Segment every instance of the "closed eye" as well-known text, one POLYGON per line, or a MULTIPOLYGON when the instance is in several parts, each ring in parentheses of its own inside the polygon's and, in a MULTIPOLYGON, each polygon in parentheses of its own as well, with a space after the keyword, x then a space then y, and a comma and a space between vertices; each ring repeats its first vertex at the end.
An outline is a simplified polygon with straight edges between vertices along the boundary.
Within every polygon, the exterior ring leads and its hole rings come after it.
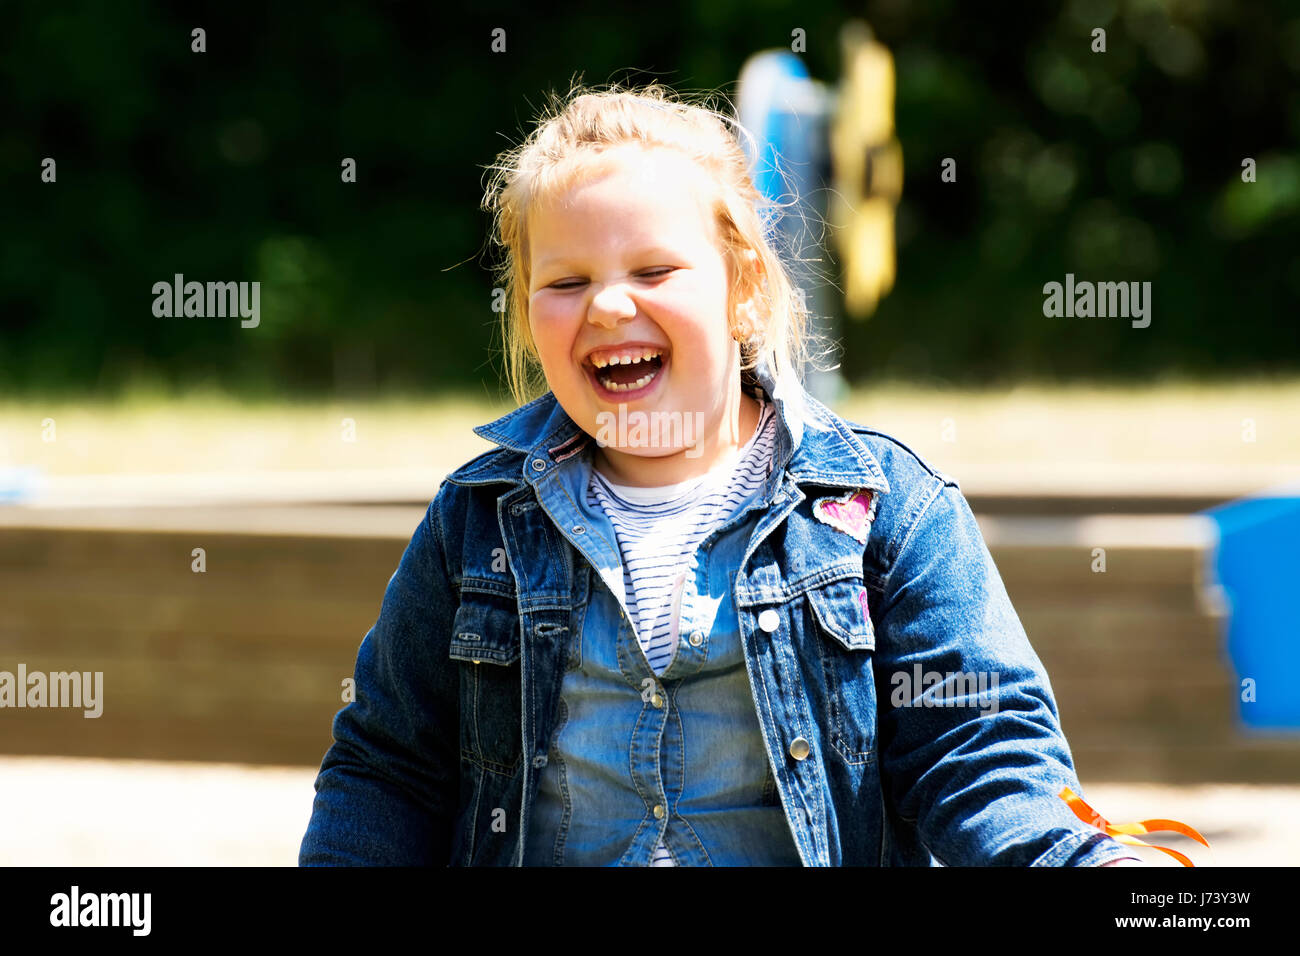
MULTIPOLYGON (((639 278, 661 278, 676 270, 676 267, 662 267, 651 270, 637 274, 639 278)), ((578 279, 562 280, 562 283, 553 283, 550 288, 561 290, 565 290, 577 288, 586 282, 586 280, 578 279)))

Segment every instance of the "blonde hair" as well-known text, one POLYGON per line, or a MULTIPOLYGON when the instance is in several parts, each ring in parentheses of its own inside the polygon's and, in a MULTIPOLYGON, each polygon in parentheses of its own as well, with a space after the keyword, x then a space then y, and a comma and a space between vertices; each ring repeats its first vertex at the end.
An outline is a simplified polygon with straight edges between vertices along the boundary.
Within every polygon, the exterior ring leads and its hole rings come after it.
POLYGON ((754 338, 741 346, 742 376, 765 356, 778 383, 793 383, 798 388, 778 387, 787 399, 801 396, 800 370, 810 357, 810 332, 807 309, 769 235, 764 217, 780 209, 756 190, 742 143, 727 127, 736 121, 710 106, 707 99, 692 103, 658 83, 623 90, 613 83, 606 89, 585 88, 576 82, 563 100, 551 95, 551 105, 523 143, 499 155, 481 207, 493 215, 493 238, 504 252, 496 280, 507 299, 502 321, 506 379, 513 398, 521 405, 545 391, 545 380, 528 322, 530 263, 527 216, 530 206, 572 185, 609 150, 629 143, 646 149, 673 148, 699 164, 717 189, 712 206, 731 279, 727 321, 734 330, 736 303, 755 290, 761 304, 754 338), (752 248, 762 267, 761 281, 745 264, 744 253, 752 248))

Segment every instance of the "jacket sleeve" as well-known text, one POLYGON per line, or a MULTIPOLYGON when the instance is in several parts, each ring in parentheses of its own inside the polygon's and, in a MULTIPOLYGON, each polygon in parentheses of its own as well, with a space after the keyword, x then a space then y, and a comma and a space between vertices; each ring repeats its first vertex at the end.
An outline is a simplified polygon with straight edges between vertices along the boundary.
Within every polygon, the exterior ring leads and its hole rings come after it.
POLYGON ((326 753, 316 782, 312 815, 300 849, 299 865, 447 865, 459 785, 458 715, 459 675, 448 657, 449 635, 457 603, 445 567, 437 498, 414 533, 387 586, 378 619, 361 644, 355 664, 355 699, 334 716, 332 745, 326 753))
POLYGON ((1065 785, 1082 795, 1047 674, 1027 638, 967 501, 954 483, 937 478, 917 505, 917 517, 898 533, 897 552, 884 583, 876 646, 882 785, 901 822, 913 827, 935 858, 944 865, 1093 866, 1133 854, 1122 844, 1080 820, 1058 795, 1065 785))

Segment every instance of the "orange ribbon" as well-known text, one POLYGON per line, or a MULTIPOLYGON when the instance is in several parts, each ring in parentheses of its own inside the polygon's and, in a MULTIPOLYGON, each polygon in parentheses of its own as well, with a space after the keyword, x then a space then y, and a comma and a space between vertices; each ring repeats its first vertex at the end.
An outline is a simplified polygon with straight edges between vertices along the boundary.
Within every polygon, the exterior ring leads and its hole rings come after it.
POLYGON ((1133 834, 1144 834, 1154 831, 1173 831, 1186 836, 1209 848, 1209 844, 1197 830, 1181 822, 1167 819, 1149 819, 1134 823, 1112 824, 1093 809, 1067 786, 1058 795, 1082 821, 1098 828, 1118 841, 1127 845, 1150 847, 1171 855, 1187 868, 1196 866, 1187 856, 1172 849, 1148 843, 1136 838, 1133 834))

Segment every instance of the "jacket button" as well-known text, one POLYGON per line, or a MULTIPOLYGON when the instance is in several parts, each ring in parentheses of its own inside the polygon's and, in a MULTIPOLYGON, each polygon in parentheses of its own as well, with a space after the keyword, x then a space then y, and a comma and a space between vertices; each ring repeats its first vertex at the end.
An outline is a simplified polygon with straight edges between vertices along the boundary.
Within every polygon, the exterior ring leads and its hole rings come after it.
POLYGON ((572 528, 573 533, 579 535, 584 534, 586 530, 585 526, 580 524, 576 524, 572 528))
POLYGON ((758 625, 764 631, 770 633, 776 631, 779 625, 779 614, 774 610, 769 608, 761 613, 758 618, 758 625))
POLYGON ((656 819, 662 819, 665 815, 665 810, 662 804, 656 804, 653 808, 653 813, 656 819))
POLYGON ((810 754, 810 744, 804 737, 799 736, 792 741, 789 747, 789 753, 794 759, 802 761, 810 754))
POLYGON ((662 696, 655 692, 650 699, 650 703, 656 708, 661 708, 663 705, 663 700, 662 696))
POLYGON ((545 462, 540 459, 534 459, 532 463, 532 467, 535 472, 540 472, 546 469, 545 462))
POLYGON ((538 754, 533 758, 532 762, 533 768, 540 768, 546 766, 548 759, 545 754, 538 754))
POLYGON ((703 642, 703 634, 699 630, 690 635, 689 641, 692 646, 699 647, 703 642))

